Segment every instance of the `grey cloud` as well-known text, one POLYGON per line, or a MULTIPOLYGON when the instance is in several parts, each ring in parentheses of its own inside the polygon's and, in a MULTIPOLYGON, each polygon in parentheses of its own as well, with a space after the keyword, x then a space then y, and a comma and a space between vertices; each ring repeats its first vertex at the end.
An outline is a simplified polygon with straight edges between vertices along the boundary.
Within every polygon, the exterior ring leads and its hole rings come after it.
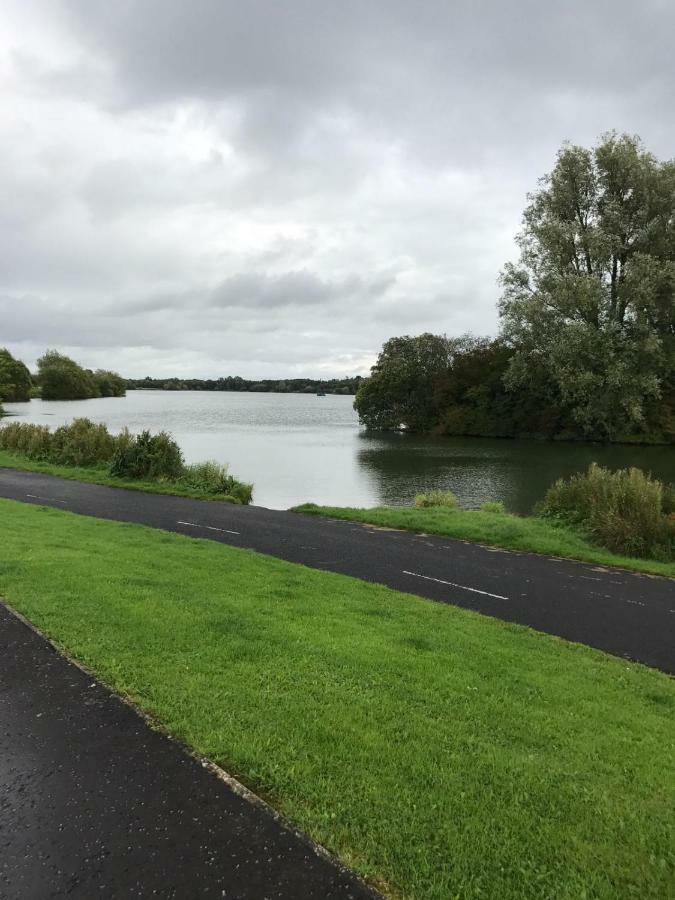
MULTIPOLYGON (((202 316, 209 311, 238 309, 242 311, 277 311, 295 307, 314 307, 322 316, 333 310, 346 309, 351 315, 354 305, 383 298, 396 282, 396 275, 390 272, 377 274, 367 279, 354 274, 333 280, 323 279, 315 273, 307 270, 297 270, 271 274, 253 271, 236 273, 213 288, 202 287, 175 293, 161 293, 151 296, 133 299, 124 304, 128 313, 160 313, 175 311, 202 316)), ((106 307, 111 312, 118 308, 114 301, 106 307)), ((374 313, 376 308, 374 304, 370 307, 374 313)))
POLYGON ((68 348, 89 365, 112 365, 133 374, 178 372, 206 375, 237 371, 254 376, 366 370, 382 341, 398 331, 495 333, 498 268, 515 254, 514 241, 526 193, 549 168, 562 139, 588 144, 609 128, 641 133, 655 154, 671 157, 675 138, 672 109, 675 66, 671 50, 675 5, 660 0, 546 4, 538 0, 410 3, 406 0, 348 0, 338 3, 207 0, 156 0, 92 3, 87 0, 7 0, 0 12, 0 44, 6 63, 0 94, 0 339, 32 359, 48 345, 68 348))
POLYGON ((571 92, 578 93, 577 115, 590 97, 610 107, 612 98, 624 99, 624 109, 651 97, 657 104, 672 95, 671 39, 675 22, 675 7, 657 0, 644 3, 614 2, 547 4, 532 0, 506 4, 497 0, 470 3, 429 2, 412 7, 407 0, 371 0, 367 5, 356 0, 331 4, 297 0, 291 3, 247 2, 149 0, 140 7, 131 0, 108 4, 71 0, 65 4, 85 41, 111 61, 121 102, 136 105, 191 99, 238 104, 242 114, 242 133, 257 152, 283 149, 328 113, 355 118, 362 127, 382 131, 394 141, 403 138, 424 156, 431 142, 448 157, 460 156, 462 144, 472 144, 470 128, 493 134, 533 125, 560 112, 560 99, 571 92))
POLYGON ((366 281, 356 275, 330 282, 322 279, 314 273, 306 271, 295 271, 273 276, 250 273, 236 275, 226 280, 209 295, 207 302, 211 306, 258 308, 268 309, 286 307, 325 306, 329 303, 348 303, 366 297, 376 297, 386 292, 396 280, 390 275, 377 277, 366 281))

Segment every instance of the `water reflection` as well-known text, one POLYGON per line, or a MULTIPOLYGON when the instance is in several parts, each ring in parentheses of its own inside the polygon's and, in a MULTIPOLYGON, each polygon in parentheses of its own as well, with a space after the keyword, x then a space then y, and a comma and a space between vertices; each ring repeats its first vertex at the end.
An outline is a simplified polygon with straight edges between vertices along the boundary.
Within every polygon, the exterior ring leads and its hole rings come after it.
POLYGON ((509 510, 520 513, 530 512, 556 478, 568 476, 584 469, 593 461, 612 467, 640 466, 667 480, 675 479, 675 452, 669 447, 606 446, 595 444, 548 443, 520 440, 496 440, 479 438, 425 437, 404 434, 380 436, 361 434, 358 443, 358 463, 374 480, 379 503, 386 505, 409 504, 421 490, 448 489, 455 493, 463 507, 474 508, 488 500, 502 500, 509 510))

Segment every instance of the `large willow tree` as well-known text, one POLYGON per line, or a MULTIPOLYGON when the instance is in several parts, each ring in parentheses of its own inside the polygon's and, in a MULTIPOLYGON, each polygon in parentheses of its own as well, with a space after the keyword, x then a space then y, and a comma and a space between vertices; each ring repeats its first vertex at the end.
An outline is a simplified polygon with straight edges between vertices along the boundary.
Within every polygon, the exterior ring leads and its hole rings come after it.
POLYGON ((507 265, 502 274, 503 294, 500 305, 504 335, 515 351, 506 377, 511 389, 528 391, 536 382, 551 384, 552 401, 568 407, 581 430, 588 435, 608 438, 652 429, 675 434, 671 402, 675 386, 675 162, 660 162, 644 149, 638 137, 609 134, 592 150, 566 144, 559 153, 553 172, 541 179, 539 191, 530 196, 518 242, 521 251, 519 263, 507 265))

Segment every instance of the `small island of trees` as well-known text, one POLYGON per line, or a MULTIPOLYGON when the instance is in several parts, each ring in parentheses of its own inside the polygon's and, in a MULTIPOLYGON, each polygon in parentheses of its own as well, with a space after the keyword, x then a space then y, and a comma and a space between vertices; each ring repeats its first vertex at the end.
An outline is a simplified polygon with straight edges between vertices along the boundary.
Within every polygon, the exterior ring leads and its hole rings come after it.
POLYGON ((126 381, 118 373, 101 369, 94 371, 83 368, 70 358, 50 349, 38 361, 38 371, 36 381, 40 391, 41 398, 45 400, 69 400, 90 399, 100 397, 120 397, 126 394, 126 381))
POLYGON ((126 380, 116 372, 100 369, 93 371, 82 367, 72 359, 54 350, 49 350, 38 360, 37 371, 33 376, 22 361, 15 359, 7 348, 0 348, 0 415, 2 411, 2 403, 25 402, 38 395, 45 400, 76 400, 103 397, 123 397, 126 392, 126 380))

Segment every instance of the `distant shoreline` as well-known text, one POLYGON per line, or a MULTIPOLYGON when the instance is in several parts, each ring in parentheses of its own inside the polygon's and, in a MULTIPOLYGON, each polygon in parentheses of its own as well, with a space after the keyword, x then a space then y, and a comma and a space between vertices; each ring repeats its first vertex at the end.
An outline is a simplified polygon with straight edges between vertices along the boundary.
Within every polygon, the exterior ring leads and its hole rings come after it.
MULTIPOLYGON (((286 391, 269 389, 263 390, 241 389, 243 390, 221 389, 189 388, 144 388, 127 388, 128 391, 161 392, 161 391, 175 393, 249 393, 262 394, 266 393, 279 394, 285 394, 313 396, 318 393, 315 391, 286 391)), ((323 396, 355 396, 355 394, 342 393, 335 391, 327 390, 323 392, 323 396)))
POLYGON ((142 379, 126 379, 126 390, 159 390, 183 392, 188 391, 249 393, 312 394, 355 396, 363 380, 362 376, 330 379, 291 378, 285 379, 244 379, 238 376, 229 376, 215 379, 179 378, 174 377, 163 379, 146 377, 142 379))

